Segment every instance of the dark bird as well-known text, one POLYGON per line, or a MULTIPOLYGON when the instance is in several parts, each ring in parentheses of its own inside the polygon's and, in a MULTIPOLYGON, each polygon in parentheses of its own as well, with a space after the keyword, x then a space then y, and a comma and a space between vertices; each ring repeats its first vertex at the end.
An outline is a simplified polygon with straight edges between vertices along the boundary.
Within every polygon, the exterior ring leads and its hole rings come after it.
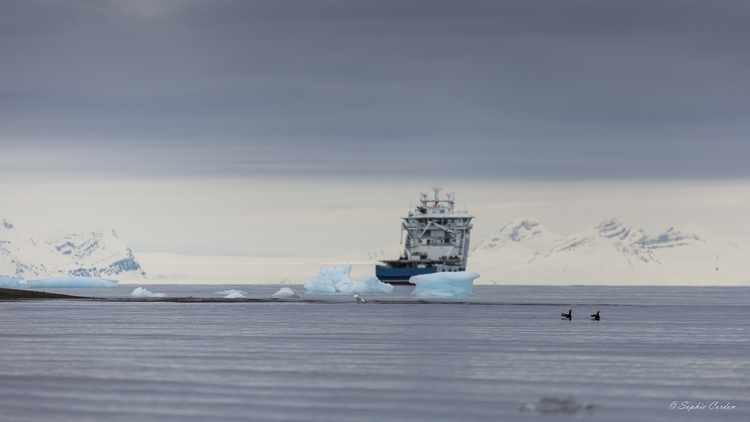
POLYGON ((600 319, 600 314, 599 316, 600 311, 598 309, 596 313, 597 314, 592 314, 591 317, 592 321, 593 320, 599 321, 600 319))
POLYGON ((561 313, 561 319, 567 319, 571 320, 572 318, 572 307, 567 314, 565 313, 561 313))

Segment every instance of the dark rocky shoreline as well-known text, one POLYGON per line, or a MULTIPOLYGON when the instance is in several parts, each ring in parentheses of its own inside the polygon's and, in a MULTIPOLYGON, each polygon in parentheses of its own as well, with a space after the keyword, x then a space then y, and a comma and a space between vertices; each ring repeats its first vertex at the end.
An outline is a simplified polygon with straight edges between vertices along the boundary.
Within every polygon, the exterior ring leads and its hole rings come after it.
MULTIPOLYGON (((351 302, 339 301, 331 301, 323 299, 291 299, 269 298, 248 298, 236 299, 214 298, 179 297, 149 298, 108 298, 86 297, 45 292, 39 291, 10 289, 0 288, 0 301, 61 299, 112 302, 160 302, 183 303, 282 303, 287 302, 346 305, 351 302)), ((494 304, 482 303, 474 303, 463 301, 416 300, 404 301, 373 300, 367 302, 374 304, 407 304, 411 305, 420 304, 443 304, 466 305, 479 304, 485 306, 494 304)))
POLYGON ((0 301, 5 300, 30 299, 88 299, 83 297, 69 295, 52 293, 22 289, 12 289, 0 288, 0 301))
POLYGON ((114 302, 173 302, 184 303, 207 302, 231 303, 244 302, 282 302, 285 300, 276 298, 262 299, 253 298, 235 299, 213 298, 178 297, 154 298, 108 298, 86 297, 69 295, 22 289, 12 289, 0 288, 0 301, 27 300, 54 299, 64 299, 87 300, 114 302))

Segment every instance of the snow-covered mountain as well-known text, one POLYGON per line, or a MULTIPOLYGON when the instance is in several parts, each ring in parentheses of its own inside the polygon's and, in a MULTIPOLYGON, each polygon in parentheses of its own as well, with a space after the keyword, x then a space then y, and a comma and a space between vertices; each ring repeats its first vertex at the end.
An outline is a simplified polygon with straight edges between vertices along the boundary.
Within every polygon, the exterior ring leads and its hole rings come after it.
POLYGON ((136 280, 145 278, 145 273, 135 259, 130 249, 119 239, 114 231, 99 230, 86 233, 54 233, 34 234, 20 230, 4 219, 0 225, 0 275, 20 277, 27 279, 63 276, 82 276, 136 280))
POLYGON ((484 256, 488 257, 494 264, 502 263, 513 264, 520 262, 528 262, 556 246, 563 240, 562 236, 556 235, 541 225, 537 219, 527 217, 515 219, 505 226, 495 231, 473 248, 469 256, 469 264, 484 256))
POLYGON ((567 236, 556 235, 545 228, 535 219, 519 218, 493 233, 473 249, 469 259, 469 268, 483 275, 484 281, 511 284, 630 284, 689 285, 750 285, 750 248, 722 239, 695 225, 679 229, 672 228, 655 237, 648 236, 643 230, 638 230, 616 219, 606 221, 593 228, 567 236))

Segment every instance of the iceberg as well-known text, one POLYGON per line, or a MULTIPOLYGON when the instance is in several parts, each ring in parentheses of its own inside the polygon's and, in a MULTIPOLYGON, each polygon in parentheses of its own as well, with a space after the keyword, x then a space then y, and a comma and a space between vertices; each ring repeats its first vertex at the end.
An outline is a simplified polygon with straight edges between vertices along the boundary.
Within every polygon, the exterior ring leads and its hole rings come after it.
POLYGON ((231 293, 224 296, 224 299, 236 299, 245 298, 245 297, 242 292, 238 291, 235 291, 231 293))
POLYGON ((337 266, 333 266, 325 269, 321 267, 318 277, 309 278, 304 284, 307 293, 314 294, 331 294, 340 293, 344 294, 363 293, 385 293, 389 294, 393 292, 394 287, 389 284, 383 283, 374 276, 364 276, 359 282, 350 278, 351 265, 346 263, 345 267, 337 266))
POLYGON ((272 295, 272 297, 277 298, 299 298, 300 296, 299 292, 295 290, 288 287, 283 287, 277 292, 272 295))
POLYGON ((28 288, 110 288, 117 287, 118 281, 91 277, 55 277, 51 278, 27 281, 28 288))
POLYGON ((13 285, 18 284, 19 284, 19 282, 23 280, 23 279, 24 278, 20 277, 0 276, 0 287, 7 288, 13 285))
POLYGON ((29 287, 25 284, 19 282, 23 280, 23 277, 0 276, 0 288, 15 289, 26 289, 29 287))
POLYGON ((153 293, 150 291, 141 287, 137 287, 139 288, 134 289, 130 296, 135 297, 141 298, 145 297, 164 297, 168 296, 164 293, 153 293))
POLYGON ((414 276, 410 278, 409 282, 417 285, 410 295, 418 297, 437 297, 441 298, 464 297, 473 297, 473 281, 480 276, 478 273, 470 271, 463 271, 459 272, 444 272, 414 276))

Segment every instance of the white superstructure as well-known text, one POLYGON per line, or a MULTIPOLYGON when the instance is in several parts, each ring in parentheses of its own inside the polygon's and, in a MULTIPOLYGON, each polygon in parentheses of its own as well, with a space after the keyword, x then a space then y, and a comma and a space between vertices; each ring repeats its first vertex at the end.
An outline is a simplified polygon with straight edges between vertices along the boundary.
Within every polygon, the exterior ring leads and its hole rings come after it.
POLYGON ((421 192, 420 197, 421 205, 403 217, 401 238, 404 248, 399 260, 388 260, 380 261, 387 265, 376 267, 376 274, 382 281, 407 281, 411 275, 439 272, 465 270, 469 251, 471 221, 474 217, 466 212, 454 210, 455 198, 451 192, 447 192, 445 200, 440 197, 441 188, 433 187, 434 197, 428 200, 428 192, 421 192))
POLYGON ((469 248, 472 215, 465 212, 455 212, 454 207, 454 198, 452 192, 447 192, 446 199, 441 199, 439 194, 441 188, 433 187, 434 199, 428 199, 428 195, 425 191, 420 194, 421 206, 417 207, 416 212, 410 211, 402 223, 402 231, 407 233, 404 245, 404 257, 413 261, 451 261, 447 265, 458 267, 465 269, 469 248))

